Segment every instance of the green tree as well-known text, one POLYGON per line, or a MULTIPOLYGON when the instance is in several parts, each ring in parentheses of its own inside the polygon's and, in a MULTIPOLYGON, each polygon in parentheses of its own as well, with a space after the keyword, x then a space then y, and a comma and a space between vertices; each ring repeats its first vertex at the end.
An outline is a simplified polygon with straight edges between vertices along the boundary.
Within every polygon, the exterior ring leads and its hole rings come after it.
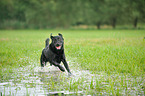
POLYGON ((77 20, 77 10, 76 9, 77 5, 75 4, 77 4, 76 0, 75 1, 71 0, 60 0, 56 1, 56 9, 54 13, 54 18, 56 26, 60 27, 64 27, 67 28, 68 27, 75 22, 77 22, 74 20, 77 20))
POLYGON ((145 19, 145 1, 143 0, 129 0, 128 9, 127 7, 128 11, 129 12, 127 12, 129 17, 132 19, 130 20, 134 22, 133 23, 134 28, 137 28, 137 23, 138 25, 139 19, 142 23, 145 19))
POLYGON ((60 27, 67 28, 71 26, 81 24, 92 25, 96 25, 99 30, 101 25, 102 24, 107 24, 112 25, 113 28, 115 28, 117 24, 125 24, 125 23, 129 24, 133 22, 133 25, 136 29, 137 27, 138 22, 140 22, 144 23, 145 19, 145 1, 143 0, 0 0, 0 28, 4 28, 3 24, 4 25, 6 26, 10 25, 15 28, 21 28, 21 26, 26 26, 23 28, 53 28, 60 27))
POLYGON ((90 0, 92 7, 93 13, 92 11, 93 16, 92 14, 93 18, 92 16, 93 20, 93 24, 95 24, 96 25, 99 30, 102 23, 103 24, 105 21, 106 23, 105 9, 104 8, 105 6, 104 5, 105 1, 103 0, 90 0))
POLYGON ((113 28, 116 28, 116 25, 120 18, 124 16, 124 11, 125 7, 124 2, 125 4, 125 0, 105 0, 104 9, 104 10, 105 17, 108 23, 109 21, 113 28))
POLYGON ((13 2, 10 0, 0 0, 0 23, 2 23, 6 20, 11 19, 13 16, 13 2))

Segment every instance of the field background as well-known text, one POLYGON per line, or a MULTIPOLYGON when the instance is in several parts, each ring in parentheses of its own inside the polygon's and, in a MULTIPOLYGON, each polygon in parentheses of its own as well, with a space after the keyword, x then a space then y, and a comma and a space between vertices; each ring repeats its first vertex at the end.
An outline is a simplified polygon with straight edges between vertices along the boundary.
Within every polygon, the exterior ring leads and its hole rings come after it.
MULTIPOLYGON (((62 93, 62 91, 67 90, 75 92, 75 93, 84 92, 80 94, 93 95, 145 95, 145 52, 145 30, 85 30, 59 30, 54 30, 0 30, 0 81, 2 89, 8 88, 12 88, 13 86, 6 85, 2 83, 9 82, 13 76, 14 80, 21 77, 16 76, 21 73, 19 73, 18 69, 25 68, 22 72, 36 73, 30 70, 32 70, 37 67, 40 67, 39 60, 41 52, 45 45, 46 38, 50 37, 50 33, 57 35, 58 33, 62 33, 64 37, 65 41, 65 53, 71 69, 74 76, 69 78, 63 74, 58 76, 59 80, 54 81, 53 75, 50 79, 47 79, 45 83, 41 84, 47 85, 47 92, 56 90, 62 93), (81 77, 77 77, 77 70, 81 70, 81 73, 89 72, 89 77, 81 75, 81 77), (65 80, 69 81, 66 84, 65 80), (76 81, 73 79, 77 78, 76 81)), ((9 90, 8 94, 6 91, 0 90, 4 94, 13 95, 17 95, 17 92, 12 92, 9 90)), ((24 74, 19 81, 14 84, 17 86, 21 80, 25 79, 24 74)), ((25 89, 32 87, 36 88, 38 86, 30 86, 25 89)), ((26 90, 26 95, 30 94, 30 92, 26 90)), ((39 77, 47 77, 47 75, 42 74, 44 75, 39 77)), ((29 85, 34 85, 35 83, 31 84, 29 85)))

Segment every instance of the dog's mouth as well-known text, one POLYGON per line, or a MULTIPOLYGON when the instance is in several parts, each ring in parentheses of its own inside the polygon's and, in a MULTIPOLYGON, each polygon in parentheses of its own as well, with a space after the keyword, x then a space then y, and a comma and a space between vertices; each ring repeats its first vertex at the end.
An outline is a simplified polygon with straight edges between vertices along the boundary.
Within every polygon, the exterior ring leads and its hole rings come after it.
POLYGON ((56 46, 57 51, 58 50, 61 49, 61 46, 56 46))

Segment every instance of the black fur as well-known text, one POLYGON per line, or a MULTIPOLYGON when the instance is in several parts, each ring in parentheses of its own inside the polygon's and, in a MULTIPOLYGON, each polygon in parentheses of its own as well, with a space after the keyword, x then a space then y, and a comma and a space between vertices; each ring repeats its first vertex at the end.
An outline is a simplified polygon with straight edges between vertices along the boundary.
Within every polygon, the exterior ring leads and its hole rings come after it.
POLYGON ((52 35, 51 33, 50 37, 52 40, 51 44, 49 46, 49 39, 50 38, 46 39, 46 45, 42 52, 40 60, 41 66, 42 67, 44 67, 48 61, 50 64, 51 65, 53 65, 57 67, 62 71, 64 72, 66 70, 63 68, 64 67, 60 65, 61 61, 62 61, 65 67, 68 72, 69 73, 71 74, 69 67, 66 61, 64 50, 64 40, 62 34, 59 33, 58 36, 52 36, 52 35))

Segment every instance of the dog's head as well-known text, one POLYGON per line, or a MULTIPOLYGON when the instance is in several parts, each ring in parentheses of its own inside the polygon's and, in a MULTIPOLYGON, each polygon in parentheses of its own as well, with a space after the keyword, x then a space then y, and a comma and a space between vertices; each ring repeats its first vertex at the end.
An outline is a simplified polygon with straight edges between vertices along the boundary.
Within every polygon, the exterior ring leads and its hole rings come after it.
POLYGON ((52 36, 52 32, 50 36, 50 37, 52 41, 52 43, 57 50, 61 50, 63 46, 64 42, 64 40, 62 34, 59 33, 58 36, 52 36))

